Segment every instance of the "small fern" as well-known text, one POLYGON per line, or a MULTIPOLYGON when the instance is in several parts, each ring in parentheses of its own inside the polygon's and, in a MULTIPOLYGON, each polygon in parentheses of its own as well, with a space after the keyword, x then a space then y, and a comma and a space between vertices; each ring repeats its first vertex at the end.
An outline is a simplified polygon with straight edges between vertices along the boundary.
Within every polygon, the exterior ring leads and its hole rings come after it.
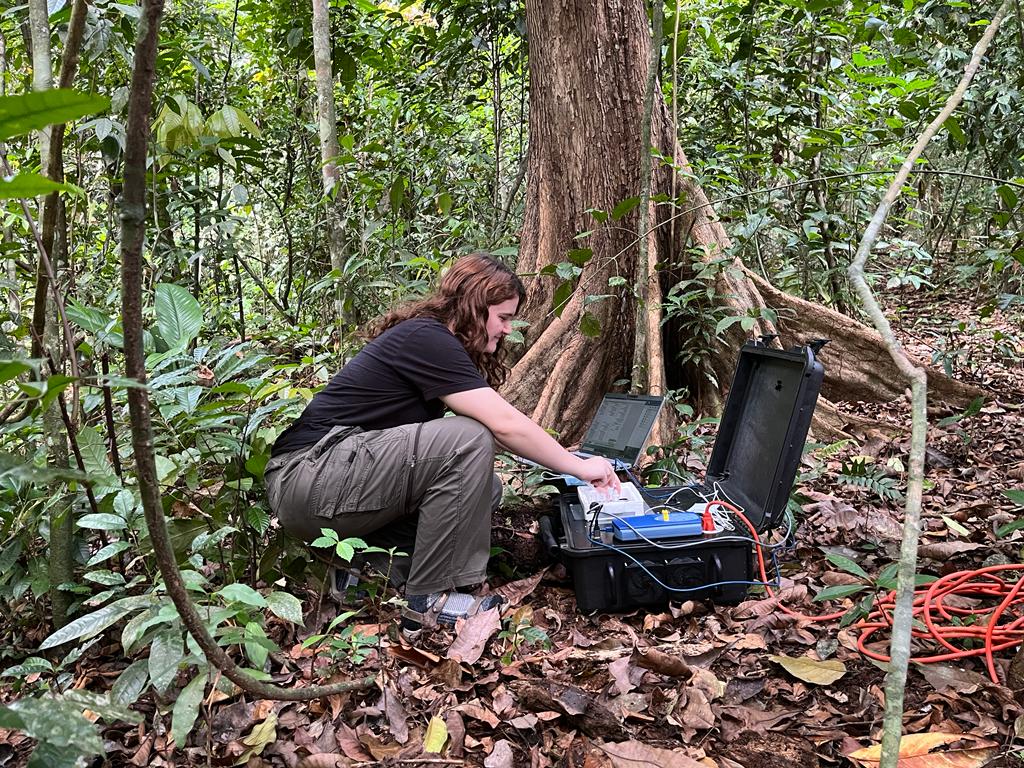
POLYGON ((897 501, 903 501, 903 496, 893 478, 887 476, 882 469, 870 463, 870 459, 866 457, 854 457, 848 461, 844 461, 838 476, 839 481, 843 484, 867 489, 884 500, 897 501))

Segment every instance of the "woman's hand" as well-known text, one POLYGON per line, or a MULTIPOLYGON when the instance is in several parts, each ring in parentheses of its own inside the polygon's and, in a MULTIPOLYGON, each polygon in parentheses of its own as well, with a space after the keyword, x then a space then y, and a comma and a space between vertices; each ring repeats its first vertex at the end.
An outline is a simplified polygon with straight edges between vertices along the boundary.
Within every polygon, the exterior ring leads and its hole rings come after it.
POLYGON ((585 459, 581 459, 581 471, 572 473, 577 477, 589 483, 599 490, 611 491, 618 495, 621 491, 621 484, 611 463, 602 457, 592 457, 585 459))

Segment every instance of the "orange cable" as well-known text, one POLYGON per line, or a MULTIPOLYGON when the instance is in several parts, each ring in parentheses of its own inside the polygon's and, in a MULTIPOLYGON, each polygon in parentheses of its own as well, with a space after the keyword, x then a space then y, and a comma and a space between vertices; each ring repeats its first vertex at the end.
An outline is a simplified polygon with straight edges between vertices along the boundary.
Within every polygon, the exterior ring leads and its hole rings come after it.
MULTIPOLYGON (((1024 607, 1024 576, 1010 584, 995 574, 1011 570, 1024 571, 1024 564, 1005 564, 947 574, 928 585, 916 589, 912 606, 913 615, 926 629, 912 629, 912 639, 934 641, 947 652, 911 658, 918 663, 931 663, 984 656, 988 673, 994 683, 1000 684, 994 662, 994 653, 1014 647, 1024 641, 1024 614, 1001 625, 1004 614, 1014 609, 1020 612, 1024 607), (962 607, 949 602, 947 598, 1001 600, 995 609, 980 607, 962 607), (980 643, 978 647, 968 648, 958 647, 953 641, 980 643), (958 623, 964 621, 980 621, 974 624, 958 623)), ((890 657, 868 648, 867 642, 876 632, 892 627, 891 611, 895 608, 895 590, 890 590, 885 596, 878 599, 873 610, 853 626, 861 630, 857 643, 858 649, 864 656, 888 663, 890 657)), ((755 528, 739 509, 727 502, 712 499, 704 508, 707 513, 714 506, 721 506, 733 512, 749 529, 754 540, 760 574, 770 597, 777 598, 768 582, 760 538, 755 528)), ((845 610, 813 617, 794 611, 779 603, 784 613, 797 619, 814 622, 834 621, 847 614, 845 610)))

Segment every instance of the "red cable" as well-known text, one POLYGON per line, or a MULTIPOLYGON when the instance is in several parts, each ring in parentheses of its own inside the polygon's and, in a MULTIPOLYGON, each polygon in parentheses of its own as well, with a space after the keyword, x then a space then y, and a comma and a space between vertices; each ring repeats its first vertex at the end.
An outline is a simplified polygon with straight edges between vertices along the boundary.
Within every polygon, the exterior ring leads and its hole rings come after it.
MULTIPOLYGON (((1010 584, 994 574, 1009 570, 1024 571, 1024 564, 1005 564, 948 574, 925 586, 915 589, 912 612, 913 619, 924 626, 925 630, 912 628, 912 639, 935 642, 948 652, 912 657, 917 663, 931 663, 984 656, 989 676, 994 683, 1000 684, 995 667, 994 653, 1018 646, 1024 638, 1024 576, 1010 584), (1000 600, 995 609, 984 607, 957 607, 946 599, 1000 600), (1004 623, 1000 623, 1011 608, 1021 615, 1004 623), (979 647, 963 648, 963 642, 980 643, 979 647), (961 641, 960 647, 952 641, 961 641)), ((853 625, 862 631, 857 643, 859 651, 867 657, 888 663, 890 657, 867 648, 868 639, 880 630, 892 628, 891 612, 895 606, 895 590, 890 590, 885 596, 876 600, 875 607, 868 616, 853 625)), ((768 583, 760 538, 755 528, 739 509, 727 502, 713 500, 704 508, 707 513, 714 506, 721 506, 731 511, 748 527, 755 542, 759 571, 769 596, 776 597, 768 583)), ((779 604, 783 612, 797 619, 814 622, 834 621, 847 614, 846 610, 815 616, 799 613, 779 604)))

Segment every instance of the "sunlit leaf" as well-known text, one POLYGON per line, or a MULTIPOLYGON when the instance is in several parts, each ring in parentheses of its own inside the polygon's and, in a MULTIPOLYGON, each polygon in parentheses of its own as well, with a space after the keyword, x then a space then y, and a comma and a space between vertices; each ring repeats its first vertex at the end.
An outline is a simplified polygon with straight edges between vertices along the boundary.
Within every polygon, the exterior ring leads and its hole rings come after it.
POLYGON ((104 96, 81 93, 68 89, 52 89, 13 96, 0 97, 0 141, 41 129, 49 125, 65 123, 106 109, 111 101, 104 96))
MULTIPOLYGON (((899 768, 979 768, 989 763, 998 751, 999 744, 967 733, 923 733, 902 735, 899 750, 899 768), (966 746, 960 749, 948 747, 958 742, 963 742, 966 746)), ((850 753, 846 756, 865 768, 875 768, 881 761, 881 744, 877 744, 850 753)))
POLYGON ((443 719, 433 715, 430 720, 424 737, 423 748, 424 753, 441 754, 448 737, 447 727, 443 719))
POLYGON ((778 664, 795 677, 806 682, 819 685, 829 685, 844 676, 846 672, 846 667, 842 662, 832 659, 824 661, 820 661, 804 657, 794 657, 771 655, 769 659, 778 664))

